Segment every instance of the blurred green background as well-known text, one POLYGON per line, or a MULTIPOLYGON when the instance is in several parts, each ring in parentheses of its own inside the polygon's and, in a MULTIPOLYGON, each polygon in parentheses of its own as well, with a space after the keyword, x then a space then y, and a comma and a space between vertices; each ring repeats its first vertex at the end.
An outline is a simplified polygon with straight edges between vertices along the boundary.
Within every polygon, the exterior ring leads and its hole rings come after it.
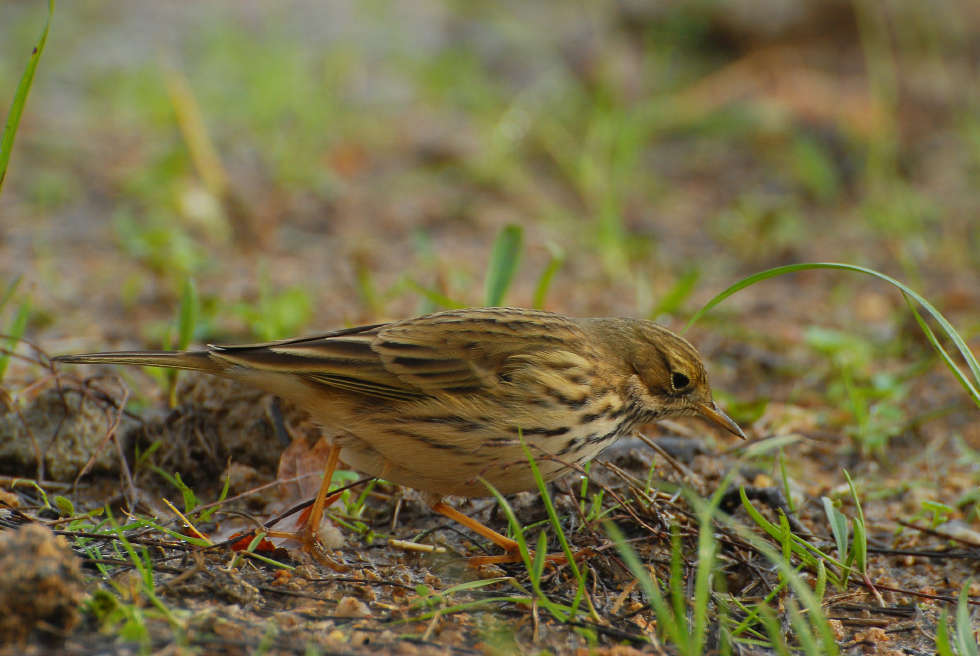
MULTIPOLYGON (((407 2, 216 2, 197 4, 107 1, 59 4, 23 120, 0 206, 0 280, 24 275, 20 293, 31 296, 30 335, 53 350, 164 342, 186 277, 197 280, 202 310, 196 339, 275 337, 383 317, 401 317, 451 304, 481 304, 492 241, 504 225, 521 225, 524 246, 507 302, 527 306, 543 295, 544 307, 576 314, 649 315, 670 323, 740 276, 776 264, 812 260, 846 261, 879 268, 920 288, 938 305, 975 323, 978 302, 980 129, 978 61, 980 10, 975 2, 747 2, 473 3, 414 0, 407 2)), ((886 321, 902 300, 868 283, 829 274, 772 281, 728 302, 748 331, 794 333, 793 322, 886 321)), ((19 1, 0 5, 0 105, 6 108, 45 17, 46 3, 19 1)))

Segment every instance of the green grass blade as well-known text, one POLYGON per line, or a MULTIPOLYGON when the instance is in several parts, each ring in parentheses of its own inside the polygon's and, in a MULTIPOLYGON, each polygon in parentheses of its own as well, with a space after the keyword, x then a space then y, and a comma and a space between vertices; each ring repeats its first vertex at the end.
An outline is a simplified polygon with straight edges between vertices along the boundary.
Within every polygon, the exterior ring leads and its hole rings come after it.
POLYGON ((865 576, 867 572, 867 542, 866 525, 862 507, 854 483, 846 469, 843 472, 848 484, 852 498, 855 504, 857 514, 853 522, 855 561, 860 572, 865 576))
POLYGON ((711 507, 709 512, 702 512, 698 540, 698 559, 696 564, 693 609, 693 644, 691 648, 691 653, 699 654, 703 652, 708 633, 708 613, 711 594, 712 575, 715 568, 718 550, 718 542, 715 536, 711 522, 711 515, 716 508, 711 507))
MULTIPOLYGON (((10 326, 7 330, 7 342, 12 351, 25 333, 30 313, 30 304, 28 300, 24 300, 19 306, 10 326)), ((5 353, 0 356, 0 380, 2 380, 9 362, 9 353, 5 353)))
POLYGON ((534 554, 530 575, 535 588, 540 588, 540 581, 543 571, 545 560, 547 553, 547 537, 545 531, 539 532, 536 550, 534 554))
POLYGON ((48 15, 39 38, 34 47, 14 95, 0 142, 0 192, 2 190, 16 134, 26 101, 30 91, 37 66, 44 49, 54 11, 54 0, 49 0, 48 15))
POLYGON ((757 615, 766 631, 771 641, 771 647, 775 652, 781 656, 792 656, 785 639, 784 633, 774 612, 766 604, 759 604, 757 615))
POLYGON ((832 500, 827 497, 822 497, 825 514, 830 525, 832 534, 834 538, 840 560, 846 562, 849 551, 849 531, 846 517, 833 504, 832 500))
MULTIPOLYGON (((846 574, 848 565, 824 553, 798 536, 785 531, 765 518, 751 503, 745 493, 744 488, 740 488, 740 495, 742 506, 753 521, 768 534, 770 538, 782 545, 787 536, 792 540, 791 545, 793 554, 802 562, 804 566, 816 571, 818 561, 822 559, 838 567, 840 571, 846 574)), ((828 571, 828 576, 835 587, 843 587, 841 579, 828 571)))
POLYGON ((577 588, 571 609, 570 617, 574 617, 577 611, 585 592, 585 579, 575 560, 573 552, 565 534, 549 494, 543 477, 529 448, 523 438, 523 434, 520 435, 522 446, 529 463, 552 527, 555 531, 567 560, 573 576, 577 583, 577 588))
POLYGON ((954 641, 960 656, 978 656, 978 646, 970 616, 968 593, 971 581, 966 580, 959 596, 956 611, 956 623, 954 641))
MULTIPOLYGON (((828 656, 835 656, 840 653, 836 640, 818 599, 811 588, 801 577, 792 563, 783 558, 781 553, 777 550, 762 537, 749 530, 743 525, 734 521, 723 513, 716 513, 714 519, 734 531, 758 550, 779 570, 780 575, 792 590, 803 609, 813 631, 812 635, 819 644, 819 653, 828 656)), ((686 497, 693 506, 697 507, 705 502, 692 495, 686 497)), ((742 492, 743 504, 747 501, 742 492)))
MULTIPOLYGON (((788 519, 781 508, 778 512, 779 528, 782 538, 781 547, 782 545, 782 557, 788 562, 790 562, 793 554, 793 536, 788 519)), ((780 576, 781 582, 784 578, 780 576)))
POLYGON ((793 633, 800 646, 802 653, 808 656, 820 656, 824 652, 818 647, 816 639, 807 622, 804 618, 796 604, 794 599, 790 598, 786 603, 787 613, 789 617, 790 623, 794 630, 793 633))
POLYGON ((906 302, 912 310, 914 316, 920 327, 933 347, 940 355, 950 370, 967 392, 974 399, 978 406, 980 406, 980 393, 963 374, 959 367, 955 364, 951 357, 941 345, 934 333, 907 296, 906 297, 906 302))
POLYGON ((565 259, 564 251, 558 246, 553 244, 548 244, 548 248, 551 256, 549 261, 538 280, 532 299, 532 307, 536 309, 543 309, 546 296, 555 275, 560 268, 564 265, 565 259))
POLYGON ((557 619, 562 622, 568 621, 570 617, 570 608, 552 601, 547 597, 541 587, 541 574, 543 570, 544 558, 546 554, 547 541, 544 533, 539 534, 538 550, 534 555, 533 560, 524 535, 524 531, 511 507, 504 497, 487 480, 480 479, 497 499, 507 518, 518 545, 519 552, 530 579, 535 596, 539 605, 547 610, 557 619))
POLYGON ((814 588, 814 593, 818 601, 822 604, 825 595, 827 579, 828 579, 825 562, 821 559, 817 561, 817 579, 814 588))
POLYGON ((211 517, 216 511, 220 509, 221 505, 226 499, 230 489, 231 475, 226 475, 222 490, 217 500, 207 508, 200 512, 197 518, 197 522, 204 522, 209 521, 211 517))
POLYGON ((13 296, 18 288, 22 278, 22 276, 18 275, 10 282, 2 294, 0 294, 0 311, 4 310, 3 309, 13 296))
POLYGON ((509 504, 504 496, 490 483, 484 479, 479 478, 497 500, 507 519, 515 540, 518 544, 521 557, 524 564, 528 572, 532 572, 532 563, 529 550, 526 541, 523 530, 512 508, 509 504))
POLYGON ((442 307, 452 309, 460 309, 466 307, 464 304, 458 302, 436 290, 424 286, 412 279, 407 279, 404 284, 409 288, 421 295, 435 307, 442 307))
POLYGON ((683 551, 679 530, 676 525, 671 525, 671 554, 670 573, 668 584, 674 621, 684 626, 684 642, 677 643, 683 653, 692 653, 691 646, 694 636, 686 621, 687 601, 682 569, 683 551))
POLYGON ((647 318, 653 321, 662 315, 675 313, 694 290, 700 278, 700 270, 696 268, 691 268, 681 274, 670 289, 653 308, 647 318))
POLYGON ((948 614, 944 609, 941 614, 937 625, 935 641, 936 645, 936 652, 938 656, 955 656, 952 647, 949 635, 948 626, 948 614))
POLYGON ((409 607, 413 609, 438 606, 447 601, 451 596, 460 592, 478 589, 492 585, 511 582, 519 589, 522 594, 529 595, 529 592, 510 577, 503 576, 493 578, 470 581, 455 585, 440 591, 429 590, 427 586, 417 586, 416 591, 421 595, 409 603, 409 607))
POLYGON ((182 481, 179 473, 170 474, 161 468, 156 466, 151 466, 151 469, 178 490, 181 494, 183 499, 184 507, 184 514, 192 513, 196 507, 200 504, 193 490, 182 481))
POLYGON ((686 630, 686 625, 683 621, 683 617, 677 618, 661 591, 659 586, 641 562, 635 551, 626 543, 623 534, 615 524, 610 521, 606 521, 603 526, 630 571, 636 578, 641 588, 652 606, 658 621, 658 629, 676 645, 686 645, 688 641, 686 630))
POLYGON ((492 249, 485 282, 485 304, 492 307, 501 305, 517 268, 522 247, 523 237, 523 230, 519 225, 510 224, 501 229, 497 236, 492 249))
MULTIPOLYGON (((900 290, 907 296, 913 299, 933 317, 956 347, 969 368, 974 380, 980 385, 980 364, 963 339, 944 316, 926 299, 903 283, 891 277, 871 269, 851 264, 828 262, 802 263, 777 267, 748 276, 725 289, 705 304, 689 321, 685 329, 696 321, 721 302, 738 291, 761 281, 778 276, 801 271, 821 269, 840 270, 865 274, 887 282, 900 290)), ((945 363, 953 369, 959 369, 948 358, 945 363)))
POLYGON ((797 510, 793 497, 790 485, 790 480, 787 471, 784 452, 781 447, 778 452, 778 462, 780 470, 783 493, 786 499, 787 505, 790 513, 795 514, 797 510))

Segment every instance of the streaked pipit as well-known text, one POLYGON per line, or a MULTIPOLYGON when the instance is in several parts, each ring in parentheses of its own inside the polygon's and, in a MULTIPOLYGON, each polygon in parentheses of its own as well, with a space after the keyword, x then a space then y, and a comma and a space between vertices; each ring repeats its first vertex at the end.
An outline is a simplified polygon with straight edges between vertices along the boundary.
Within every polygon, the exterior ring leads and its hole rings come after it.
POLYGON ((572 318, 548 312, 515 308, 476 308, 441 312, 407 320, 344 329, 313 337, 246 346, 208 346, 205 350, 182 352, 123 352, 60 356, 56 360, 69 363, 132 364, 195 370, 236 379, 291 400, 308 411, 334 438, 325 476, 304 533, 306 547, 313 547, 331 477, 339 457, 356 470, 423 491, 432 509, 467 526, 513 554, 517 543, 444 504, 445 495, 488 496, 485 479, 504 495, 536 487, 521 441, 530 447, 545 480, 551 480, 592 459, 609 444, 644 424, 668 417, 699 415, 742 437, 741 429, 713 402, 705 368, 697 351, 685 339, 649 321, 621 318, 572 318))

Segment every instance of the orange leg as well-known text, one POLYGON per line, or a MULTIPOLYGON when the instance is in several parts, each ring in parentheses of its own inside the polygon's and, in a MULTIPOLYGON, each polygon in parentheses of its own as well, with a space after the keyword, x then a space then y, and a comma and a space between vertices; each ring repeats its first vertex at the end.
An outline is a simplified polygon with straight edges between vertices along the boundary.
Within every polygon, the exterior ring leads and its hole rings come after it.
POLYGON ((330 449, 321 484, 307 520, 306 531, 311 542, 315 542, 322 518, 324 510, 327 506, 326 502, 332 481, 333 476, 339 461, 340 447, 332 443, 330 449))
MULTIPOLYGON (((461 513, 442 501, 438 501, 430 506, 432 510, 466 527, 504 549, 507 553, 497 556, 476 556, 469 559, 470 566, 477 567, 490 564, 521 562, 519 543, 497 532, 478 521, 461 513)), ((568 560, 564 554, 549 554, 546 558, 547 562, 554 563, 563 563, 568 560)), ((590 549, 584 549, 573 555, 577 559, 592 552, 590 549)))
POLYGON ((332 444, 328 453, 328 457, 320 487, 308 514, 304 513, 305 519, 298 533, 270 531, 269 535, 273 537, 284 537, 297 540, 301 542, 303 550, 313 555, 332 568, 342 571, 346 568, 334 562, 325 556, 318 541, 318 532, 323 516, 324 509, 339 499, 340 493, 330 495, 329 492, 333 475, 338 465, 341 448, 336 445, 332 444))
POLYGON ((431 506, 432 510, 466 527, 504 549, 509 554, 513 554, 520 558, 518 551, 519 547, 517 542, 497 532, 478 521, 461 513, 442 501, 439 501, 431 506))

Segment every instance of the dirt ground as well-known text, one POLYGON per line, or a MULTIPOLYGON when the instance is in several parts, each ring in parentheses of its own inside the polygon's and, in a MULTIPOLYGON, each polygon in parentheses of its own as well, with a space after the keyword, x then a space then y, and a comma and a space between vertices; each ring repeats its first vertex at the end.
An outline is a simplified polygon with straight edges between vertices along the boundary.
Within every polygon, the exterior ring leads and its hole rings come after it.
MULTIPOLYGON (((647 596, 612 543, 602 520, 614 521, 642 560, 666 581, 678 553, 683 589, 693 594, 699 552, 696 504, 679 489, 707 499, 729 478, 722 506, 744 530, 764 535, 739 502, 738 485, 773 523, 787 507, 794 532, 827 553, 836 553, 824 497, 851 519, 863 511, 868 540, 867 574, 826 588, 822 606, 843 654, 932 654, 941 617, 967 585, 972 630, 980 621, 980 413, 935 353, 898 290, 867 276, 813 270, 767 280, 735 294, 685 332, 706 358, 715 394, 751 438, 740 444, 693 419, 644 427, 663 454, 638 439, 623 439, 592 464, 587 485, 576 475, 548 487, 571 544, 595 552, 583 561, 588 599, 568 622, 553 608, 572 605, 577 590, 568 565, 547 568, 535 584, 523 563, 473 570, 466 557, 492 551, 480 538, 428 511, 417 493, 382 482, 357 486, 332 511, 335 571, 285 543, 254 557, 225 543, 313 495, 321 461, 318 429, 299 410, 237 385, 187 373, 174 380, 147 370, 50 367, 48 355, 175 344, 179 309, 192 277, 198 297, 193 343, 236 343, 280 338, 485 302, 484 282, 495 237, 509 224, 522 228, 523 250, 506 303, 531 307, 554 266, 543 307, 572 315, 649 317, 679 331, 704 301, 744 276, 784 263, 834 261, 870 267, 908 283, 939 309, 977 354, 980 335, 980 10, 975 2, 611 3, 596 6, 413 2, 346 5, 295 0, 283 3, 60 3, 25 112, 0 202, 0 289, 20 279, 0 313, 0 334, 27 323, 0 382, 0 596, 2 653, 407 653, 682 653, 659 630, 647 596), (177 509, 192 511, 196 527, 218 546, 194 547, 177 509)), ((790 618, 792 601, 772 563, 735 527, 719 522, 712 529, 719 549, 703 653, 717 653, 753 603, 768 597, 792 649, 806 654, 790 618)), ((7 107, 45 15, 42 2, 0 5, 0 106, 7 107)), ((537 490, 508 499, 532 544, 546 528, 551 552, 561 550, 537 490)), ((456 507, 503 532, 509 520, 494 499, 457 499, 456 507)), ((774 652, 757 625, 726 648, 739 655, 774 652)))

